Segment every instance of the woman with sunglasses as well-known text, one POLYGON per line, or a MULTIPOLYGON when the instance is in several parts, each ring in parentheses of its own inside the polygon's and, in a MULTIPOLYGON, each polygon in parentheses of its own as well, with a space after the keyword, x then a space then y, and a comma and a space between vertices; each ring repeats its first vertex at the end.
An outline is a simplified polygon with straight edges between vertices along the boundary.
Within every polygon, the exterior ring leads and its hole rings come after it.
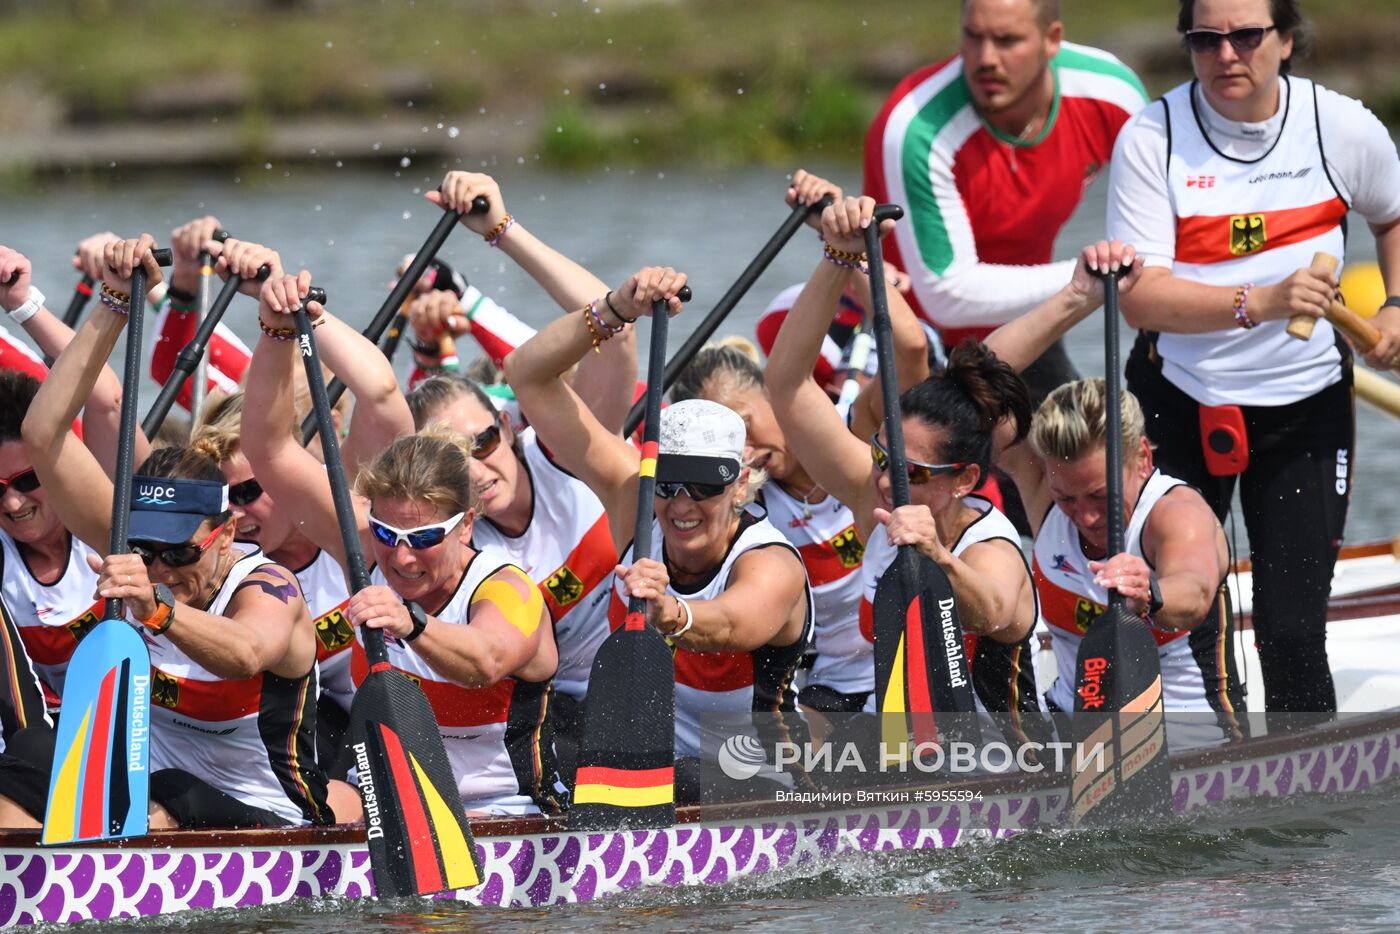
MULTIPOLYGON (((102 607, 92 599, 96 578, 86 563, 91 550, 65 527, 50 501, 21 438, 21 425, 41 384, 35 377, 13 370, 0 371, 0 569, 4 569, 1 595, 15 622, 19 636, 43 686, 48 709, 57 711, 68 663, 80 637, 100 619, 102 607)), ((0 303, 42 348, 57 356, 75 335, 45 306, 42 294, 32 286, 30 260, 16 251, 0 245, 0 303)), ((104 363, 84 408, 83 443, 108 472, 115 463, 122 383, 104 363)), ((81 246, 85 262, 115 236, 86 240, 81 246)), ((139 431, 134 459, 143 460, 151 448, 139 431)))
MULTIPOLYGON (((873 607, 876 585, 902 545, 912 544, 946 570, 957 598, 962 625, 968 636, 972 678, 979 710, 1003 715, 1004 732, 1024 739, 1041 734, 1044 728, 1032 715, 1042 710, 1035 684, 1031 634, 1038 612, 1031 572, 1020 550, 1020 537, 1008 519, 987 500, 972 495, 990 469, 993 428, 1006 418, 1020 438, 1030 423, 1030 401, 1024 382, 982 345, 966 342, 953 350, 946 369, 906 389, 900 399, 912 504, 894 508, 887 471, 889 458, 882 426, 865 442, 851 434, 810 374, 823 336, 856 264, 844 257, 864 253, 863 228, 871 222, 872 198, 846 198, 823 211, 824 256, 782 326, 765 374, 774 409, 794 454, 816 482, 852 509, 858 533, 866 543, 858 624, 867 641, 873 641, 873 607)), ((887 290, 891 316, 912 318, 913 312, 896 291, 887 290)))
MULTIPOLYGON (((470 544, 475 516, 482 507, 473 474, 472 446, 468 438, 441 427, 394 440, 355 479, 357 528, 367 558, 373 562, 372 585, 353 595, 344 611, 354 626, 384 629, 391 664, 420 683, 432 704, 465 806, 476 813, 519 814, 559 810, 566 794, 555 769, 547 709, 557 657, 548 611, 538 590, 521 569, 470 544)), ((259 317, 264 331, 251 363, 242 427, 243 451, 260 482, 315 544, 345 566, 344 548, 326 471, 286 430, 292 419, 292 369, 296 347, 287 325, 311 282, 307 272, 269 280, 260 293, 259 317)), ((358 641, 352 649, 352 674, 358 683, 368 673, 364 652, 358 641)), ((307 312, 318 320, 323 309, 311 302, 307 312)))
MULTIPOLYGON (((163 448, 146 459, 133 479, 129 554, 108 554, 113 486, 90 453, 76 439, 68 426, 125 327, 131 272, 141 262, 153 283, 162 275, 149 254, 154 241, 145 234, 140 239, 114 242, 106 248, 105 303, 88 319, 35 398, 24 425, 25 445, 63 523, 98 553, 87 561, 98 576, 95 598, 123 600, 128 615, 141 626, 151 653, 151 792, 153 827, 291 826, 334 822, 326 777, 315 761, 316 686, 315 642, 306 605, 293 574, 259 553, 246 554, 233 548, 234 529, 224 480, 213 460, 189 448, 163 448)), ((357 814, 350 789, 342 785, 342 801, 357 814)))
MULTIPOLYGON (((649 621, 675 645, 677 800, 698 800, 702 791, 726 784, 715 763, 718 739, 754 731, 756 715, 765 714, 760 730, 792 721, 796 703, 791 678, 809 642, 813 602, 799 555, 762 514, 746 509, 763 475, 743 465, 745 426, 738 414, 714 402, 692 398, 662 410, 652 555, 635 557, 628 545, 618 567, 609 612, 611 626, 621 626, 629 595, 647 600, 649 621)), ((602 425, 562 376, 611 333, 651 311, 653 300, 666 300, 670 314, 677 313, 684 276, 668 268, 645 268, 612 291, 595 297, 581 313, 555 320, 506 359, 506 373, 525 414, 558 463, 589 486, 602 502, 614 542, 630 542, 636 521, 639 450, 602 425)))
MULTIPOLYGON (((1332 573, 1347 515, 1355 427, 1350 347, 1321 315, 1338 294, 1335 273, 1311 267, 1317 252, 1343 257, 1346 214, 1353 209, 1370 222, 1389 294, 1400 291, 1400 164, 1389 132, 1361 103, 1290 73, 1307 40, 1298 0, 1181 0, 1178 21, 1195 75, 1124 125, 1112 162, 1108 217, 1109 236, 1136 244, 1147 265, 1140 283, 1122 302, 1125 319, 1141 331, 1126 366, 1127 385, 1142 403, 1159 467, 1202 491, 1220 519, 1227 515, 1237 481, 1254 564, 1254 617, 1269 712, 1333 711, 1337 703, 1326 651, 1326 616, 1332 573), (1299 341, 1288 333, 1290 319, 1313 326, 1310 340, 1299 341), (1221 453, 1202 439, 1235 437, 1234 449, 1221 453)), ((1382 337, 1366 358, 1374 367, 1400 366, 1400 298, 1389 300, 1371 321, 1382 337)))

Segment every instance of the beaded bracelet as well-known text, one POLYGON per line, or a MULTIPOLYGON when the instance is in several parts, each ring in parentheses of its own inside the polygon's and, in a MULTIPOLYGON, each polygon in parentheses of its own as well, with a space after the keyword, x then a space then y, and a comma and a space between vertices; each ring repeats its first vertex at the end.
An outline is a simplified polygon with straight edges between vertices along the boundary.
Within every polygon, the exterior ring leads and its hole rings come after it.
POLYGON ((295 328, 273 328, 267 325, 260 319, 258 323, 260 329, 263 334, 272 339, 278 341, 291 341, 296 338, 297 332, 295 328))
POLYGON ((484 238, 488 246, 497 247, 504 234, 515 224, 514 218, 508 212, 502 219, 484 238))
POLYGON ((863 261, 853 261, 842 258, 835 254, 841 251, 830 251, 829 248, 823 252, 823 259, 839 267, 854 270, 863 274, 868 275, 869 272, 867 263, 863 261))
POLYGON ((1236 288, 1232 306, 1234 316, 1239 326, 1244 329, 1251 329, 1257 326, 1257 322, 1250 318, 1247 312, 1247 299, 1249 291, 1253 288, 1254 283, 1249 283, 1236 288))
POLYGON ((827 256, 837 259, 841 259, 851 263, 864 263, 868 261, 868 254, 864 251, 857 252, 841 250, 834 247, 828 243, 824 243, 823 250, 827 256))
POLYGON ((130 295, 116 290, 104 283, 101 289, 101 294, 112 298, 122 304, 129 305, 130 299, 130 295))
POLYGON ((124 301, 119 298, 121 294, 108 289, 104 286, 99 301, 113 312, 124 317, 128 316, 130 311, 130 305, 129 300, 124 301))
POLYGON ((597 309, 598 300, 594 299, 582 311, 586 326, 592 338, 592 345, 594 352, 600 352, 600 345, 623 330, 626 324, 613 327, 608 325, 602 318, 597 309))
POLYGON ((605 302, 610 311, 622 322, 626 324, 636 323, 637 317, 628 318, 620 314, 611 301, 612 289, 605 296, 605 302))

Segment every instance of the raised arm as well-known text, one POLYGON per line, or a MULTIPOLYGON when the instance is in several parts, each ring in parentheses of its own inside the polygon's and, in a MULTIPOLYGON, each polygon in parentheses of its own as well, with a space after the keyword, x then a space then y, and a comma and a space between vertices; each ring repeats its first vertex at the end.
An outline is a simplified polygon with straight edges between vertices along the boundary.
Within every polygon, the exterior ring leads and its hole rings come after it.
MULTIPOLYGON (((32 402, 22 428, 25 445, 51 504, 65 527, 101 555, 109 551, 113 484, 93 454, 80 442, 70 428, 84 400, 89 397, 126 323, 126 315, 105 305, 95 311, 60 356, 32 402)), ((151 255, 155 240, 145 233, 137 240, 115 241, 105 246, 104 281, 108 288, 129 296, 132 272, 139 263, 145 268, 149 283, 159 283, 163 274, 151 255)))
MULTIPOLYGON (((886 295, 894 344, 897 384, 901 393, 928 377, 928 340, 922 325, 896 284, 898 271, 887 265, 886 295)), ((878 378, 867 382, 853 403, 850 412, 850 432, 858 438, 867 438, 879 428, 884 416, 883 396, 878 378)), ((864 275, 851 276, 851 284, 857 300, 867 309, 874 308, 869 277, 864 275)))
MULTIPOLYGON (((855 270, 823 259, 818 265, 784 321, 767 362, 765 378, 774 410, 794 455, 815 482, 853 510, 862 533, 869 530, 876 489, 870 481, 872 462, 868 443, 853 436, 823 390, 815 382, 811 373, 840 296, 855 270)), ((858 254, 863 248, 862 229, 871 220, 874 200, 848 198, 822 211, 823 234, 830 248, 858 254)))
MULTIPOLYGON (((427 194, 434 203, 459 210, 470 205, 477 196, 485 196, 491 205, 485 214, 464 214, 462 223, 483 237, 496 236, 487 242, 498 247, 549 294, 565 313, 573 313, 607 292, 606 284, 586 268, 543 242, 507 213, 499 186, 489 175, 449 171, 439 191, 427 194)), ((599 347, 599 353, 585 355, 572 382, 573 389, 606 428, 619 433, 633 399, 638 370, 635 331, 629 328, 599 347)))
MULTIPOLYGON (((114 472, 122 393, 121 382, 105 362, 94 383, 83 410, 83 441, 109 475, 114 472)), ((28 298, 40 295, 32 286, 32 268, 29 260, 17 251, 0 245, 0 305, 7 313, 22 308, 28 298)), ((40 349, 55 360, 75 337, 75 332, 62 321, 42 302, 20 325, 40 349)), ((117 241, 116 234, 105 234, 86 239, 79 248, 101 253, 106 243, 117 241)), ((133 461, 140 464, 150 453, 149 443, 138 427, 133 461)))
MULTIPOLYGON (((594 347, 595 338, 588 328, 588 315, 569 315, 555 320, 505 359, 506 376, 525 415, 557 462, 587 484, 599 496, 606 508, 614 542, 629 542, 634 532, 639 458, 638 450, 603 425, 561 376, 594 347)), ((611 293, 617 314, 607 307, 602 295, 595 296, 597 313, 609 327, 621 326, 624 320, 650 314, 652 300, 667 299, 669 314, 678 314, 681 304, 677 295, 687 277, 669 268, 647 267, 635 274, 611 293)))
MULTIPOLYGON (((259 323, 265 330, 257 344, 247 375, 244 408, 240 432, 242 447, 256 478, 313 542, 345 566, 345 555, 325 467, 295 437, 293 366, 299 366, 290 314, 299 306, 311 283, 310 273, 304 271, 298 276, 269 277, 259 292, 259 323)), ((366 505, 356 499, 356 522, 366 554, 370 550, 366 505)), ((313 301, 306 308, 313 321, 319 318, 323 309, 313 301)))

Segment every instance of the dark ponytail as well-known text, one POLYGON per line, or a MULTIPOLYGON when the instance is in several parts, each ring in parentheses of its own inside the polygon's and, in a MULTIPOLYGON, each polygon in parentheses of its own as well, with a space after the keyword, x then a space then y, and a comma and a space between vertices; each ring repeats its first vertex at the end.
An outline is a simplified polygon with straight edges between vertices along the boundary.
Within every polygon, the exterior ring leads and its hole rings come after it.
POLYGON ((1008 417, 1014 421, 1016 442, 1022 440, 1029 429, 1033 412, 1029 392, 1020 376, 983 344, 969 339, 954 348, 944 369, 906 391, 900 399, 903 416, 918 418, 929 426, 943 429, 947 434, 940 461, 977 464, 984 478, 990 469, 993 431, 998 423, 1008 417))

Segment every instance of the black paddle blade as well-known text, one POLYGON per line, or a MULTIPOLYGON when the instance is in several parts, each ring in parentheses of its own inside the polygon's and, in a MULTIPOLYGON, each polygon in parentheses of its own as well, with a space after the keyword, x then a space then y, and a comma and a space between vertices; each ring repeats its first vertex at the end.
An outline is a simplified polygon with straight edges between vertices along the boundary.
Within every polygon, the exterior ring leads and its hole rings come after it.
POLYGON ((600 648, 592 665, 570 822, 571 829, 665 828, 675 822, 674 781, 674 665, 671 651, 662 635, 649 628, 630 630, 623 627, 613 632, 600 648))
POLYGON ((371 671, 356 692, 351 711, 352 746, 359 780, 376 895, 381 898, 423 895, 476 886, 481 880, 479 862, 458 789, 431 707, 422 691, 401 673, 387 668, 371 671), (391 850, 388 841, 404 841, 391 850))
POLYGON ((937 563, 907 546, 879 579, 873 606, 877 704, 881 714, 883 740, 886 749, 896 749, 912 735, 915 744, 950 741, 978 743, 980 739, 968 658, 951 581, 937 563), (916 584, 909 593, 901 577, 909 573, 916 584), (956 715, 939 720, 939 713, 956 715))
POLYGON ((1091 626, 1081 644, 1076 665, 1076 692, 1073 732, 1075 747, 1070 801, 1075 825, 1101 826, 1166 817, 1172 798, 1158 647, 1146 624, 1121 605, 1110 608, 1091 626))

